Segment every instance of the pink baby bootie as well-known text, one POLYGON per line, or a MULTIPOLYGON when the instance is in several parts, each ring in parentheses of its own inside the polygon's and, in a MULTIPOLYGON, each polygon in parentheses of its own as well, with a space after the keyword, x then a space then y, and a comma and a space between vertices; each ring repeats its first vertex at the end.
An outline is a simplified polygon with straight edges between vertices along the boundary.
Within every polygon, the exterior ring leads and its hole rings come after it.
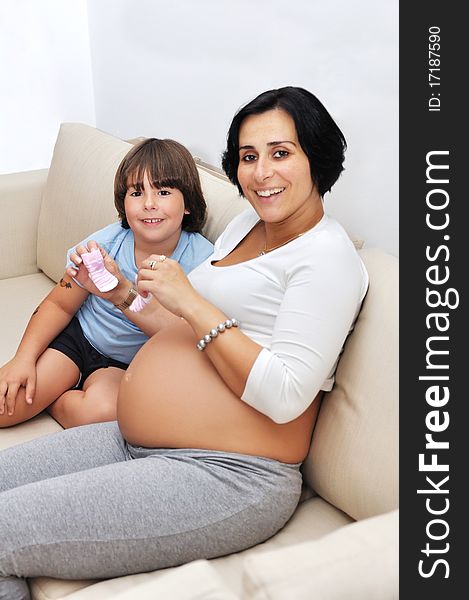
POLYGON ((129 310, 133 312, 139 312, 150 302, 152 295, 148 293, 147 297, 143 297, 143 296, 139 294, 137 296, 129 307, 129 310))
POLYGON ((98 248, 89 252, 82 254, 81 257, 85 266, 88 270, 89 276, 99 291, 106 292, 115 288, 118 284, 118 279, 107 270, 104 265, 104 260, 98 248))

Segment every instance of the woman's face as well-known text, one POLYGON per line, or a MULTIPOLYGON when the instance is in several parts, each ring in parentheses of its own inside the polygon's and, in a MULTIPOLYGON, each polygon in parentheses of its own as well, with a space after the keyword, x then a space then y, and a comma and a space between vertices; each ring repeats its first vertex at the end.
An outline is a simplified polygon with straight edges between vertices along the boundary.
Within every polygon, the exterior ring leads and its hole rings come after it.
POLYGON ((259 215, 261 219, 267 223, 279 223, 294 220, 299 222, 308 220, 316 212, 321 199, 312 180, 309 161, 299 142, 294 122, 291 116, 281 109, 275 109, 262 113, 249 116, 241 124, 239 135, 239 156, 238 179, 245 196, 259 215))

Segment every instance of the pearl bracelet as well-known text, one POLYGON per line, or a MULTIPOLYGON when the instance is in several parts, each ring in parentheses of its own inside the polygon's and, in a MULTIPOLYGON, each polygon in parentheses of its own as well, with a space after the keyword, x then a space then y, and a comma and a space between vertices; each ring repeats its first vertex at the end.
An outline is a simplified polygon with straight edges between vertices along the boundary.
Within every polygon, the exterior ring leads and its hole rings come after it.
POLYGON ((227 329, 234 327, 238 327, 239 323, 237 319, 231 318, 222 323, 218 324, 216 328, 210 330, 210 332, 200 339, 196 345, 197 349, 201 351, 205 349, 206 345, 212 341, 219 333, 223 333, 227 329))

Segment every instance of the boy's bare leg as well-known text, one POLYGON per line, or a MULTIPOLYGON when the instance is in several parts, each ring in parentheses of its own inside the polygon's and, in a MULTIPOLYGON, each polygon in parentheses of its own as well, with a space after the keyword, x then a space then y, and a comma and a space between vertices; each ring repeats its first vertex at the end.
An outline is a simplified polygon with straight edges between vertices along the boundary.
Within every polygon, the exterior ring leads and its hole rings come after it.
POLYGON ((110 367, 97 370, 88 377, 84 383, 83 390, 71 390, 64 393, 48 408, 48 412, 65 428, 86 424, 116 420, 116 409, 119 386, 125 371, 115 367, 110 367))
POLYGON ((78 367, 71 359, 58 350, 47 348, 39 358, 36 365, 36 391, 32 405, 27 404, 25 398, 25 388, 19 388, 13 415, 9 416, 6 411, 0 418, 0 428, 12 426, 30 419, 40 413, 59 397, 65 391, 76 385, 80 374, 78 367))

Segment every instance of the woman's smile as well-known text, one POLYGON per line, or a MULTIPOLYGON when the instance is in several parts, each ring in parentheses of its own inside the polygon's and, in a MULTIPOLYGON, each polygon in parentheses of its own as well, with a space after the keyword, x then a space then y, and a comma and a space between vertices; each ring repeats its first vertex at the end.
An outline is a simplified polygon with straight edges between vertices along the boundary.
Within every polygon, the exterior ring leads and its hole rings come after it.
POLYGON ((279 187, 275 188, 265 189, 260 189, 256 190, 256 194, 260 199, 261 202, 266 202, 278 199, 281 195, 285 189, 285 187, 279 187))

